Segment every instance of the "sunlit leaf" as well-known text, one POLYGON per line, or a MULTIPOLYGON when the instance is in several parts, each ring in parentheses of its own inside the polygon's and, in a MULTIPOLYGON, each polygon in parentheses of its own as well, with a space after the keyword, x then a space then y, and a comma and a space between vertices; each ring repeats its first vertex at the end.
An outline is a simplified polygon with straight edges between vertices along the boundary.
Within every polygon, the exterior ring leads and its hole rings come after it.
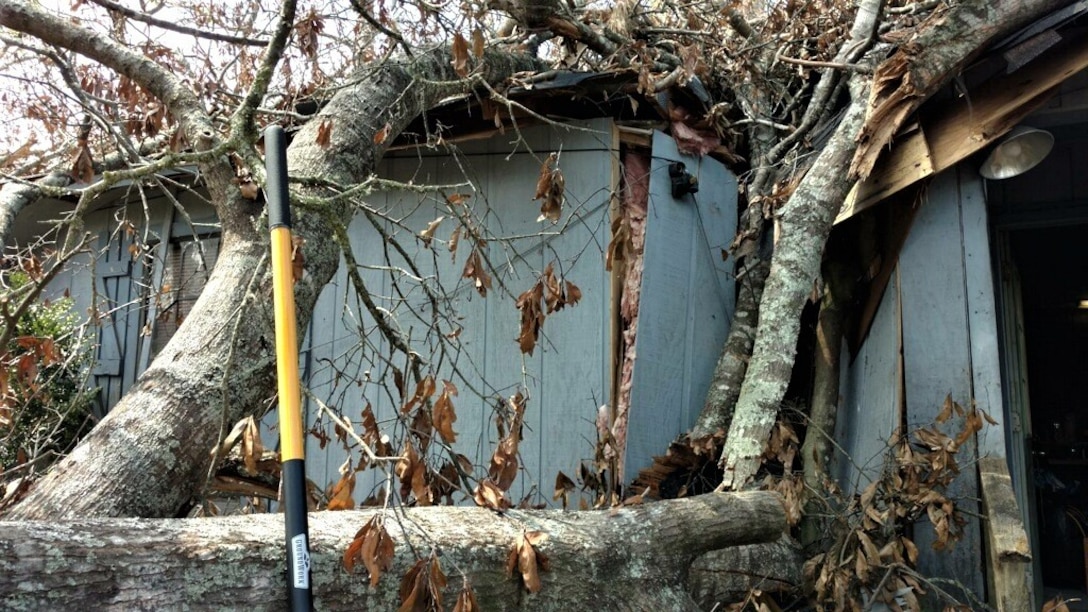
POLYGON ((467 76, 468 72, 469 52, 468 43, 461 33, 456 32, 451 47, 453 58, 451 62, 455 71, 459 76, 463 77, 467 76))

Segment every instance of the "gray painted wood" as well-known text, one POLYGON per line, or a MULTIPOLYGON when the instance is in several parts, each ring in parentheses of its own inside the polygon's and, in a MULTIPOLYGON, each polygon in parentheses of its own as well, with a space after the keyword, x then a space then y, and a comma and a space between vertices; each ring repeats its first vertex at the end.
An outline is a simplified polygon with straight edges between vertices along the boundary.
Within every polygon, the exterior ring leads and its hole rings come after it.
MULTIPOLYGON (((973 383, 964 257, 965 251, 960 209, 960 186, 955 169, 938 175, 929 187, 927 200, 923 203, 899 259, 902 305, 905 378, 908 424, 909 429, 933 423, 947 395, 965 407, 970 403, 973 383)), ((925 521, 914 530, 920 552, 919 567, 922 574, 954 578, 975 594, 984 594, 984 582, 981 570, 982 539, 977 517, 979 510, 977 473, 974 467, 977 451, 973 436, 956 454, 962 473, 949 489, 967 518, 962 540, 950 551, 939 553, 932 550, 933 532, 925 521)))
POLYGON ((651 464, 653 455, 663 454, 671 441, 690 428, 703 405, 716 361, 727 334, 735 304, 731 268, 722 262, 722 251, 736 233, 736 180, 719 162, 709 158, 698 159, 679 153, 673 140, 659 131, 654 136, 638 331, 625 459, 625 478, 629 480, 651 464), (688 171, 699 178, 699 192, 673 199, 668 164, 678 161, 685 163, 688 171))
POLYGON ((862 491, 880 473, 888 443, 896 427, 901 412, 899 386, 900 352, 899 290, 897 277, 893 274, 887 286, 865 342, 852 362, 846 358, 841 362, 850 365, 843 371, 840 395, 841 401, 836 427, 835 438, 842 450, 833 460, 834 472, 845 493, 849 495, 862 491))
POLYGON ((999 351, 999 340, 987 210, 982 180, 977 173, 961 168, 959 172, 959 199, 963 235, 965 280, 969 331, 973 399, 980 408, 999 424, 984 428, 978 435, 978 456, 1007 457, 999 351))
MULTIPOLYGON (((437 352, 442 339, 428 328, 433 313, 421 283, 385 266, 386 248, 369 222, 357 217, 349 230, 361 274, 381 308, 390 313, 438 379, 452 379, 461 393, 454 401, 458 415, 456 452, 466 455, 484 473, 498 438, 493 418, 496 404, 521 388, 528 393, 525 436, 520 448, 524 471, 509 493, 513 500, 543 491, 548 500, 557 469, 572 475, 578 458, 591 456, 595 435, 593 417, 598 403, 607 401, 607 350, 609 287, 603 261, 608 238, 608 202, 611 192, 610 121, 589 122, 593 132, 533 128, 521 131, 525 140, 512 147, 514 132, 462 145, 456 155, 404 151, 382 162, 381 176, 418 184, 474 183, 448 189, 447 193, 471 193, 464 210, 493 238, 514 237, 510 240, 489 240, 482 251, 491 263, 492 289, 484 299, 461 274, 472 244, 464 238, 452 260, 445 243, 454 228, 444 194, 394 191, 369 196, 367 204, 397 220, 383 224, 388 231, 398 233, 410 259, 417 267, 423 283, 445 296, 458 317, 439 320, 441 335, 463 328, 444 355, 437 352), (516 345, 520 316, 513 303, 516 296, 533 285, 548 261, 584 292, 581 304, 549 316, 534 355, 521 355, 516 345), (566 202, 563 218, 556 227, 538 222, 539 202, 531 201, 542 162, 551 151, 561 151, 560 165, 566 180, 566 202), (423 229, 439 215, 447 215, 430 249, 408 235, 423 229)), ((369 400, 384 431, 395 441, 403 430, 397 419, 400 398, 393 388, 387 346, 341 270, 322 294, 303 347, 310 373, 309 390, 356 422, 365 403, 369 400)), ((348 454, 334 441, 321 450, 313 437, 307 441, 307 472, 322 487, 338 479, 337 468, 348 454)), ((382 482, 374 471, 359 474, 355 498, 360 502, 382 482)), ((315 402, 308 402, 308 424, 318 422, 315 402)), ((407 268, 400 256, 390 251, 394 267, 407 268)), ((437 455, 432 465, 437 468, 445 459, 437 455)))

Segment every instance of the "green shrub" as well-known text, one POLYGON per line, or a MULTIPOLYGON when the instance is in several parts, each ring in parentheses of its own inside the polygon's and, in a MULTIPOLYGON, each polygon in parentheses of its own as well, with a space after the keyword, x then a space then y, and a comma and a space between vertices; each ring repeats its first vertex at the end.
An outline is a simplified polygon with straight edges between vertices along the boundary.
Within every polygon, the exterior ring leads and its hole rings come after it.
MULTIPOLYGON (((94 392, 86 388, 85 378, 91 358, 91 345, 80 327, 79 318, 72 308, 72 299, 66 298, 52 302, 37 300, 15 321, 0 321, 0 326, 12 325, 10 340, 5 347, 0 347, 0 473, 23 462, 49 458, 67 452, 89 427, 94 392)), ((14 307, 31 281, 23 271, 8 271, 0 294, 0 298, 14 307)))

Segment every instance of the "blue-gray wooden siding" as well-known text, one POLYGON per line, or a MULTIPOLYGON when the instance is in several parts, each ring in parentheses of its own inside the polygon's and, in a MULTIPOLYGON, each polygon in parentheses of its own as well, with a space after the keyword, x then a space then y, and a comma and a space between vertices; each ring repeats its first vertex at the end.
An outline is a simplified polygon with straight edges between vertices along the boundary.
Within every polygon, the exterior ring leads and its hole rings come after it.
POLYGON ((624 473, 629 481, 650 464, 652 456, 662 454, 679 434, 689 430, 704 405, 706 394, 736 307, 732 263, 723 256, 736 233, 737 180, 718 160, 681 155, 671 137, 655 131, 652 146, 651 172, 642 279, 624 473), (669 163, 680 162, 698 179, 699 192, 672 198, 669 163))
MULTIPOLYGON (((173 204, 165 195, 157 191, 145 190, 142 196, 134 189, 121 188, 110 194, 114 198, 85 216, 84 229, 89 235, 88 252, 75 257, 50 284, 44 296, 55 300, 67 295, 72 301, 73 312, 82 317, 96 311, 90 335, 95 345, 95 363, 88 383, 100 389, 95 412, 100 416, 117 403, 147 365, 148 359, 146 324, 154 322, 153 303, 149 312, 146 286, 160 278, 164 239, 170 232, 169 224, 173 211, 173 204), (128 247, 135 243, 143 245, 136 258, 128 247), (151 261, 144 257, 148 247, 156 257, 151 261)), ((37 220, 27 219, 31 226, 18 227, 19 236, 41 229, 37 220)), ((50 207, 47 202, 46 208, 58 213, 67 207, 59 202, 50 207)))
MULTIPOLYGON (((947 395, 965 407, 973 400, 999 423, 1004 420, 999 363, 997 326, 986 208, 981 179, 968 168, 954 168, 934 178, 900 255, 897 270, 898 282, 890 282, 863 348, 844 373, 843 408, 836 436, 850 459, 841 458, 836 470, 847 492, 867 483, 881 466, 878 455, 897 425, 900 412, 898 386, 903 382, 907 427, 913 429, 933 422, 947 395), (855 464, 867 469, 868 475, 859 475, 855 464)), ((984 593, 981 529, 978 520, 978 479, 974 464, 979 454, 1006 457, 1003 425, 990 426, 961 447, 956 457, 962 471, 950 490, 967 520, 963 538, 949 553, 932 551, 933 533, 924 519, 914 533, 921 553, 919 566, 923 574, 955 579, 978 595, 984 593)))
MULTIPOLYGON (((399 220, 405 229, 398 233, 428 286, 448 297, 460 319, 440 322, 437 334, 428 328, 432 311, 418 282, 384 268, 386 247, 366 218, 356 218, 349 230, 359 270, 379 306, 392 314, 398 328, 410 338, 438 379, 452 379, 461 392, 455 400, 458 438, 454 448, 484 470, 498 441, 493 408, 497 399, 525 389, 529 397, 525 433, 519 454, 525 469, 509 493, 515 502, 537 490, 548 500, 558 470, 574 477, 580 460, 592 458, 596 436, 594 423, 597 407, 608 402, 611 295, 609 274, 603 267, 603 254, 609 241, 614 147, 610 120, 579 123, 580 130, 535 127, 461 145, 459 154, 421 150, 389 157, 380 165, 381 176, 420 185, 474 183, 448 189, 445 193, 468 193, 467 208, 495 237, 515 237, 508 241, 489 241, 484 250, 493 265, 493 286, 484 299, 461 274, 472 245, 465 237, 452 260, 444 243, 456 225, 448 219, 440 226, 430 250, 405 232, 422 230, 439 215, 449 216, 444 195, 395 191, 369 196, 368 205, 399 220), (582 289, 581 303, 548 316, 533 355, 521 355, 516 343, 520 319, 513 300, 534 284, 546 265, 555 261, 555 271, 582 289), (538 222, 539 203, 532 200, 543 160, 552 152, 559 153, 559 166, 565 177, 567 199, 558 225, 538 222), (450 341, 454 353, 441 357, 431 353, 443 335, 461 328, 460 335, 450 341), (405 297, 395 294, 390 275, 398 275, 405 297)), ((311 393, 358 423, 365 404, 370 403, 381 426, 396 440, 395 411, 400 402, 390 376, 391 366, 406 370, 402 354, 394 364, 383 363, 391 352, 349 284, 342 269, 321 295, 303 346, 303 364, 311 393)), ((307 471, 310 478, 323 486, 336 481, 347 454, 334 442, 322 450, 312 437, 307 441, 307 471)), ((360 473, 355 498, 361 502, 384 483, 376 472, 360 473)), ((320 406, 307 401, 308 424, 320 423, 320 406)), ((393 264, 405 267, 394 253, 393 264)))

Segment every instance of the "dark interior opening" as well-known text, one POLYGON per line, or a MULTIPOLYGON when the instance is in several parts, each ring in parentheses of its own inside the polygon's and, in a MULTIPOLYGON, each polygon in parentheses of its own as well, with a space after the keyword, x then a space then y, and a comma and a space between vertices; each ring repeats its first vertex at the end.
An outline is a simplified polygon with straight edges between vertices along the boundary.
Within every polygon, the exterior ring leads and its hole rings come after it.
POLYGON ((1030 478, 1036 504, 1036 522, 1043 583, 1049 590, 1086 591, 1088 579, 1085 568, 1088 543, 1088 223, 1035 229, 1009 231, 1011 253, 1021 279, 1022 321, 1026 350, 1031 433, 1028 443, 1032 466, 1030 478))

